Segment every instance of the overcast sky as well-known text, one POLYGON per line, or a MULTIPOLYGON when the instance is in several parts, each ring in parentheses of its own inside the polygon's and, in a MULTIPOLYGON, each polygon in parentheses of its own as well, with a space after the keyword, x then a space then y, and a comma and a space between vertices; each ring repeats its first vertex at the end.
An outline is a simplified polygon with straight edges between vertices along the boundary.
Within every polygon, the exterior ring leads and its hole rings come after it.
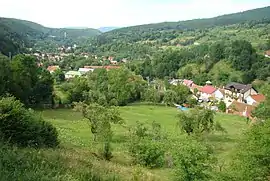
POLYGON ((237 12, 261 7, 270 6, 270 0, 0 0, 0 4, 1 8, 0 12, 0 16, 5 17, 9 17, 33 21, 49 27, 89 27, 96 28, 104 26, 116 26, 121 27, 135 25, 168 21, 175 21, 192 19, 197 18, 204 18, 213 17, 219 15, 237 12))

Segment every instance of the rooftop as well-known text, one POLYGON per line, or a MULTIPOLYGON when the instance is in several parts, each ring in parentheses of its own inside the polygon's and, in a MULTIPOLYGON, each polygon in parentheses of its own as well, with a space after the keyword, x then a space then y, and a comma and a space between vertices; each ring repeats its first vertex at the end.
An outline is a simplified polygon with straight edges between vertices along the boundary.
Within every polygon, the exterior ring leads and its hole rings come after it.
POLYGON ((230 83, 225 86, 225 89, 230 90, 234 89, 235 90, 240 93, 244 93, 251 89, 252 87, 252 85, 250 84, 246 85, 244 84, 233 82, 230 83))

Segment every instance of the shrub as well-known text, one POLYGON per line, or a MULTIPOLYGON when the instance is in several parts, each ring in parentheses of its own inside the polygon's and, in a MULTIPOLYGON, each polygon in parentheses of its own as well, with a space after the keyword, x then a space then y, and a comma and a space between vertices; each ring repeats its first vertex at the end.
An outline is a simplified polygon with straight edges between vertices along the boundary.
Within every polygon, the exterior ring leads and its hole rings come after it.
POLYGON ((174 167, 175 172, 176 180, 182 181, 186 181, 201 180, 199 181, 207 180, 211 180, 212 178, 212 174, 214 173, 213 169, 213 165, 215 164, 216 159, 214 158, 212 149, 206 145, 196 140, 189 137, 185 137, 184 139, 179 142, 179 147, 175 146, 174 151, 175 151, 173 155, 175 168, 174 167))
POLYGON ((220 101, 219 106, 218 104, 218 109, 223 112, 226 112, 226 103, 225 105, 224 101, 220 101))
POLYGON ((141 139, 138 139, 134 141, 130 144, 129 150, 131 154, 135 159, 135 162, 142 165, 147 167, 154 168, 163 166, 164 162, 164 156, 165 152, 160 141, 153 140, 145 138, 141 139))
POLYGON ((152 123, 152 129, 148 129, 144 124, 137 122, 137 126, 132 129, 132 133, 130 137, 131 139, 129 146, 129 151, 133 157, 135 162, 135 163, 152 168, 160 167, 163 166, 165 157, 165 150, 163 145, 165 137, 161 134, 161 128, 159 124, 155 122, 152 123))
POLYGON ((12 144, 15 144, 23 147, 27 146, 38 147, 56 147, 59 143, 58 138, 58 134, 56 130, 50 123, 46 122, 40 117, 36 115, 34 111, 30 110, 27 110, 21 102, 17 100, 13 97, 8 97, 0 99, 0 132, 3 140, 12 144))

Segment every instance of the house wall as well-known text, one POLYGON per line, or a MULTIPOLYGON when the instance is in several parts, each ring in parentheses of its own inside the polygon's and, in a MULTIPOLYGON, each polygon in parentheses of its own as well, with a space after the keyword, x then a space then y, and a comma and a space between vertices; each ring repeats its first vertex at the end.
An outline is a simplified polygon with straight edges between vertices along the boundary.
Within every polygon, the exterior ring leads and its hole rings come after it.
POLYGON ((247 104, 252 105, 257 102, 250 96, 249 96, 246 98, 247 104))
POLYGON ((218 90, 214 92, 214 96, 215 98, 220 100, 224 98, 223 94, 218 90))
POLYGON ((247 91, 244 95, 244 99, 246 99, 248 96, 253 95, 257 95, 258 94, 252 87, 251 89, 247 91))

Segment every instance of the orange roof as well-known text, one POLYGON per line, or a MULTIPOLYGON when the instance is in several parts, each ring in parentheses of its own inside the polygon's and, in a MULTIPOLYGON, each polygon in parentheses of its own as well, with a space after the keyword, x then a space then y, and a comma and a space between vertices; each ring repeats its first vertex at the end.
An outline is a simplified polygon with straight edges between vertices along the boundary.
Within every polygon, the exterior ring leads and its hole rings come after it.
POLYGON ((59 66, 48 66, 47 70, 51 72, 55 71, 60 68, 59 67, 59 66))
POLYGON ((265 56, 266 55, 270 56, 270 50, 269 50, 265 52, 265 56))
POLYGON ((260 94, 256 95, 251 95, 252 99, 253 99, 257 102, 262 102, 266 99, 264 95, 260 94))

